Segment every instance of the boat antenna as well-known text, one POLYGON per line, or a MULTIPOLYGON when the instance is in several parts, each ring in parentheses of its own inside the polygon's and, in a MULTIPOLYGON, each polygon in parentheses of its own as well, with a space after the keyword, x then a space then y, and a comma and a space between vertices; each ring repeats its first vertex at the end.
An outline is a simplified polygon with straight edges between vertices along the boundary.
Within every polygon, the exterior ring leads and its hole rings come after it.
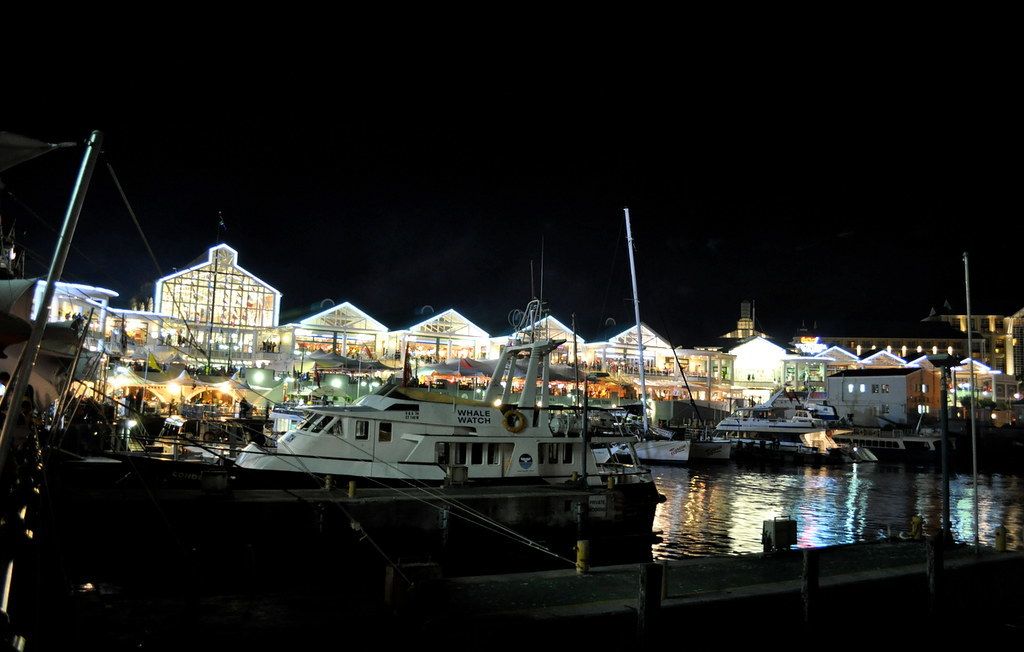
POLYGON ((540 270, 540 292, 539 296, 541 311, 543 310, 543 296, 544 274, 544 236, 542 233, 541 238, 541 247, 540 270))
POLYGON ((638 352, 639 358, 638 363, 641 388, 641 408, 643 431, 647 432, 649 427, 646 409, 647 403, 647 397, 645 377, 645 364, 643 348, 643 342, 635 266, 634 253, 634 244, 631 232, 630 220, 628 207, 624 207, 624 212, 627 237, 627 247, 629 255, 634 305, 636 321, 638 352))

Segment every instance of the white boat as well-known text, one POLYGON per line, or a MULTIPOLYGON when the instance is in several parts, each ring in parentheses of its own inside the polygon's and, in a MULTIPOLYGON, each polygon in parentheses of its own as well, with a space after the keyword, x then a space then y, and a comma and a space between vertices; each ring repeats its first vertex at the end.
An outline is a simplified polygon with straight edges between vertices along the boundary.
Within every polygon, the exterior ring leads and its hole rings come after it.
POLYGON ((691 452, 691 440, 674 440, 670 438, 658 439, 649 438, 641 440, 634 445, 638 458, 645 463, 676 464, 685 464, 690 460, 691 452))
POLYGON ((826 429, 829 425, 825 420, 818 418, 805 408, 792 409, 792 414, 787 417, 787 408, 763 405, 738 409, 717 424, 716 431, 720 433, 770 435, 798 435, 826 429))
POLYGON ((835 422, 820 419, 803 407, 792 408, 780 406, 761 405, 750 408, 741 408, 718 423, 714 433, 716 437, 726 437, 734 441, 733 450, 735 459, 754 459, 794 463, 813 462, 846 463, 854 460, 847 450, 833 439, 835 422))
POLYGON ((308 406, 306 418, 293 430, 277 439, 276 448, 251 444, 240 453, 235 464, 244 469, 286 471, 349 478, 367 478, 384 483, 418 481, 436 484, 447 482, 530 483, 560 484, 585 474, 589 486, 604 486, 611 476, 618 485, 646 485, 653 494, 654 486, 649 470, 639 464, 632 449, 633 438, 618 431, 602 412, 591 410, 584 438, 580 415, 575 409, 549 405, 547 382, 541 382, 549 376, 549 354, 563 342, 547 339, 509 345, 502 353, 482 401, 428 392, 424 389, 390 384, 348 406, 308 406), (517 403, 512 401, 512 382, 517 360, 527 361, 526 382, 517 403))

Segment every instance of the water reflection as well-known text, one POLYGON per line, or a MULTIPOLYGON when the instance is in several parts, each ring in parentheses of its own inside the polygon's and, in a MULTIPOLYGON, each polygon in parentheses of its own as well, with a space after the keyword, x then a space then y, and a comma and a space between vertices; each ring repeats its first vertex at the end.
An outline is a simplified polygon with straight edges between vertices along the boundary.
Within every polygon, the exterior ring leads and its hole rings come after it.
MULTIPOLYGON (((801 467, 772 469, 734 465, 687 468, 653 467, 660 491, 668 498, 657 510, 654 527, 661 531, 662 542, 654 546, 655 557, 665 559, 761 551, 762 520, 785 516, 797 519, 800 547, 809 547, 874 540, 909 529, 910 518, 918 512, 924 517, 926 533, 940 527, 942 509, 942 475, 929 469, 894 465, 868 464, 834 468, 801 467)), ((1012 541, 1024 523, 1024 483, 1019 475, 989 474, 978 477, 980 537, 982 544, 993 545, 995 528, 1001 524, 1009 529, 1012 541)), ((973 483, 970 475, 951 476, 950 486, 952 527, 957 540, 973 542, 973 483)))

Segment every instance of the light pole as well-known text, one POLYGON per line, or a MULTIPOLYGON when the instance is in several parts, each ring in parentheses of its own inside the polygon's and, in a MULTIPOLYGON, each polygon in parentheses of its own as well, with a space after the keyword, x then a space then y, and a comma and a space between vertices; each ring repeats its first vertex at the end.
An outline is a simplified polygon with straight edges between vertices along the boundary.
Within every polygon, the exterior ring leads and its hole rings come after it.
POLYGON ((946 354, 928 356, 928 360, 942 371, 942 380, 940 398, 941 407, 940 418, 940 423, 942 439, 941 446, 941 462, 943 485, 943 531, 942 540, 945 545, 951 544, 953 540, 951 528, 950 505, 948 435, 948 387, 951 369, 959 363, 954 356, 946 354))

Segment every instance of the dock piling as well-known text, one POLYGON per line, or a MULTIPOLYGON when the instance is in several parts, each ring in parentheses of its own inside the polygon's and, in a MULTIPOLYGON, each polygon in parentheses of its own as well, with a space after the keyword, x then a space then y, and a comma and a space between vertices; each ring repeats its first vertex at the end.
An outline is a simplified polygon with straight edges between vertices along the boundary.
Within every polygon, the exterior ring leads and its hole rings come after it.
POLYGON ((944 545, 943 530, 940 530, 933 535, 926 538, 927 551, 927 571, 929 591, 929 614, 932 619, 938 622, 942 617, 942 600, 943 551, 944 545))
POLYGON ((653 631, 657 626, 658 615, 660 611, 663 588, 664 567, 658 563, 646 563, 640 565, 638 592, 637 619, 637 642, 643 643, 651 640, 653 631))
POLYGON ((817 615, 819 608, 819 582, 820 552, 816 549, 808 549, 803 551, 802 589, 801 593, 803 609, 803 618, 805 627, 812 628, 817 624, 817 615))

